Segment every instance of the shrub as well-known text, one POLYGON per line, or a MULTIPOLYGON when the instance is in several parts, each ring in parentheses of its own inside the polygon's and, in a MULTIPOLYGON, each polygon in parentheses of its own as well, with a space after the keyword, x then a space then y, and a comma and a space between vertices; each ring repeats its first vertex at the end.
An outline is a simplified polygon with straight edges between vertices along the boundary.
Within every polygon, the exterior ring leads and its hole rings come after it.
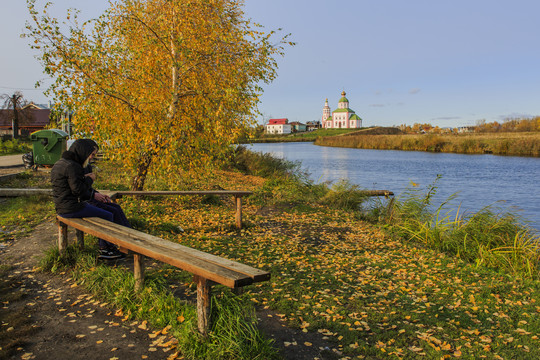
POLYGON ((23 141, 19 139, 13 139, 15 140, 0 141, 0 155, 22 154, 28 152, 32 150, 30 143, 23 141))

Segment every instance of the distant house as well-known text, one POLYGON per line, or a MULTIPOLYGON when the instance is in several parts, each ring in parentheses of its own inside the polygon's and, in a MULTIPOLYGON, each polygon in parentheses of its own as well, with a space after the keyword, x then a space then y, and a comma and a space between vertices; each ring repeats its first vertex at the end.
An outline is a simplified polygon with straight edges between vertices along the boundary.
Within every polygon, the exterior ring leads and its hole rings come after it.
POLYGON ((451 127, 445 127, 441 128, 441 133, 446 134, 448 134, 453 133, 454 129, 451 127))
POLYGON ((292 128, 292 132, 306 132, 307 130, 307 125, 299 122, 291 122, 290 124, 292 128))
MULTIPOLYGON (((18 125, 20 136, 27 136, 32 132, 44 129, 50 123, 51 109, 46 105, 31 103, 18 110, 18 125)), ((14 113, 12 109, 0 109, 0 134, 12 134, 12 124, 14 116, 14 113)))
POLYGON ((289 134, 292 132, 292 128, 291 124, 288 123, 288 119, 286 118, 282 118, 280 119, 270 119, 268 124, 265 127, 265 129, 267 134, 289 134))
POLYGON ((307 132, 308 131, 313 131, 318 129, 321 128, 321 124, 320 121, 310 121, 306 123, 307 132))
POLYGON ((458 133, 470 133, 474 132, 475 128, 475 126, 461 126, 463 127, 458 127, 458 133))

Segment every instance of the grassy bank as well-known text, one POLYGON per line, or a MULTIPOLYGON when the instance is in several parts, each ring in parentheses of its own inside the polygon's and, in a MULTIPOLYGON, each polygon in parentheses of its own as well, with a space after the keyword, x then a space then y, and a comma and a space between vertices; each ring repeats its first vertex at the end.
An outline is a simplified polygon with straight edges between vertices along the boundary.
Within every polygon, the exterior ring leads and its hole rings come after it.
POLYGON ((533 133, 496 133, 474 134, 444 135, 434 135, 430 134, 420 135, 359 135, 324 137, 319 138, 315 141, 315 145, 353 148, 387 150, 396 150, 442 152, 473 154, 486 154, 540 157, 540 132, 533 133))
POLYGON ((353 129, 318 129, 318 130, 306 132, 301 132, 289 134, 277 135, 271 135, 265 134, 261 137, 253 139, 250 139, 250 142, 255 143, 261 143, 284 142, 303 142, 301 141, 310 142, 315 141, 318 137, 325 136, 338 136, 340 135, 353 133, 356 131, 353 129))
MULTIPOLYGON (((204 177, 186 174, 182 184, 175 184, 175 188, 194 189, 224 188, 251 190, 255 194, 246 198, 243 207, 245 227, 240 231, 234 227, 234 205, 230 198, 206 197, 123 198, 121 203, 134 225, 140 230, 195 248, 242 262, 272 272, 271 281, 248 287, 240 308, 225 288, 216 287, 213 309, 223 311, 239 325, 232 326, 234 337, 242 344, 229 352, 226 344, 231 340, 205 342, 194 335, 193 305, 171 295, 171 291, 192 293, 189 275, 166 266, 154 268, 150 275, 149 291, 136 294, 132 292, 132 277, 127 271, 105 268, 86 254, 75 254, 79 282, 122 310, 128 318, 146 319, 157 327, 167 327, 178 336, 178 351, 189 358, 254 358, 258 350, 267 359, 276 355, 254 327, 253 307, 274 310, 282 322, 303 332, 317 334, 332 345, 321 351, 337 358, 376 359, 407 358, 481 358, 528 359, 540 357, 539 337, 540 333, 540 284, 538 278, 538 254, 516 250, 508 256, 503 250, 518 241, 526 245, 535 238, 524 236, 524 229, 507 217, 503 226, 496 226, 500 217, 495 214, 485 214, 475 219, 462 219, 452 228, 453 219, 445 219, 442 212, 430 213, 429 206, 435 185, 426 184, 424 191, 406 194, 390 203, 385 202, 367 207, 356 186, 342 182, 331 187, 309 183, 291 164, 241 150, 231 168, 204 177), (518 264, 529 263, 527 267, 503 265, 514 258, 518 264), (153 306, 133 308, 134 299, 137 304, 158 304, 153 306), (492 257, 485 254, 490 251, 497 255, 492 257)), ((99 188, 121 187, 124 177, 112 164, 103 164, 99 188)), ((302 349, 319 345, 311 342, 291 339, 280 346, 302 349)), ((53 250, 46 259, 47 269, 57 268, 70 259, 58 259, 53 250)), ((216 338, 224 335, 225 328, 213 328, 216 338)), ((162 183, 150 181, 149 185, 164 190, 162 183)), ((18 206, 32 206, 30 202, 18 206)))

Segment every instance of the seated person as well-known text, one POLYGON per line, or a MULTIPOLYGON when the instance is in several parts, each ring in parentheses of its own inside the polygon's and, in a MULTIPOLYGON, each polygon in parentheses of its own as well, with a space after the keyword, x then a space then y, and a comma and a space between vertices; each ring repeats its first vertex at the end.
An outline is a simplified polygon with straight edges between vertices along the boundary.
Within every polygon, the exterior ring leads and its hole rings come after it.
MULTIPOLYGON (((85 170, 89 165, 90 161, 97 155, 98 147, 94 141, 89 139, 77 139, 54 165, 51 171, 51 180, 56 213, 62 217, 69 218, 97 217, 126 226, 130 225, 119 205, 112 203, 111 199, 92 188, 92 184, 96 178, 95 174, 85 170)), ((117 246, 99 238, 100 259, 116 259, 124 257, 124 254, 117 250, 117 246)))

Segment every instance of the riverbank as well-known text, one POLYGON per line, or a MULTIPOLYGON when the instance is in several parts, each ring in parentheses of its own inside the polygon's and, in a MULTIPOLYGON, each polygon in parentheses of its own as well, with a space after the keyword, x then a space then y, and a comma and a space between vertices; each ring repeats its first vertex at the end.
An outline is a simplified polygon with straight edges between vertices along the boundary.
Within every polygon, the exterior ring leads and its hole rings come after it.
MULTIPOLYGON (((493 358, 540 358, 539 282, 462 260, 452 254, 428 248, 425 244, 406 239, 368 222, 346 203, 355 189, 350 186, 324 193, 324 187, 294 181, 294 176, 263 178, 255 175, 256 169, 246 166, 248 175, 232 170, 216 171, 204 179, 186 176, 183 184, 175 185, 185 190, 217 188, 252 190, 254 195, 246 198, 243 207, 245 227, 241 230, 234 228, 234 205, 230 198, 208 197, 201 200, 193 197, 125 198, 120 202, 133 224, 140 230, 178 243, 239 261, 272 272, 271 281, 248 288, 242 299, 255 305, 260 328, 266 336, 275 338, 274 346, 281 357, 286 359, 419 358, 479 358, 489 352, 493 358)), ((117 322, 144 323, 177 336, 194 327, 194 317, 188 312, 179 314, 177 308, 157 307, 143 314, 131 309, 144 303, 137 298, 143 294, 131 294, 126 287, 111 292, 94 284, 94 300, 100 304, 109 303, 113 312, 121 314, 117 322), (161 322, 165 318, 178 319, 171 328, 161 322)), ((36 198, 16 204, 15 200, 2 204, 2 214, 4 234, 16 234, 16 230, 30 222, 30 232, 35 222, 50 220, 54 214, 50 206, 38 212, 30 211, 36 204, 36 198)), ((171 293, 182 303, 195 291, 189 287, 190 277, 169 267, 159 265, 147 276, 155 282, 145 294, 171 293)), ((93 277, 91 281, 79 275, 77 282, 68 270, 59 269, 56 276, 72 278, 67 284, 82 287, 104 280, 96 278, 105 265, 91 262, 86 270, 82 263, 79 269, 93 277)), ((100 164, 99 188, 124 187, 125 176, 112 164, 100 164)), ((224 353, 211 357, 201 355, 206 344, 192 337, 199 356, 187 356, 180 347, 173 350, 189 358, 247 358, 224 353)), ((31 173, 8 185, 14 187, 46 185, 44 179, 33 179, 36 174, 31 173)), ((227 294, 225 289, 217 288, 213 303, 223 307, 227 294)), ((75 335, 64 342, 78 341, 75 335)), ((238 342, 250 340, 239 337, 238 342)))
POLYGON ((318 137, 315 141, 315 145, 339 147, 381 150, 394 150, 440 152, 470 154, 488 154, 499 155, 540 157, 540 132, 530 132, 528 133, 481 133, 442 135, 427 134, 419 135, 362 135, 356 134, 340 136, 332 136, 318 137))

